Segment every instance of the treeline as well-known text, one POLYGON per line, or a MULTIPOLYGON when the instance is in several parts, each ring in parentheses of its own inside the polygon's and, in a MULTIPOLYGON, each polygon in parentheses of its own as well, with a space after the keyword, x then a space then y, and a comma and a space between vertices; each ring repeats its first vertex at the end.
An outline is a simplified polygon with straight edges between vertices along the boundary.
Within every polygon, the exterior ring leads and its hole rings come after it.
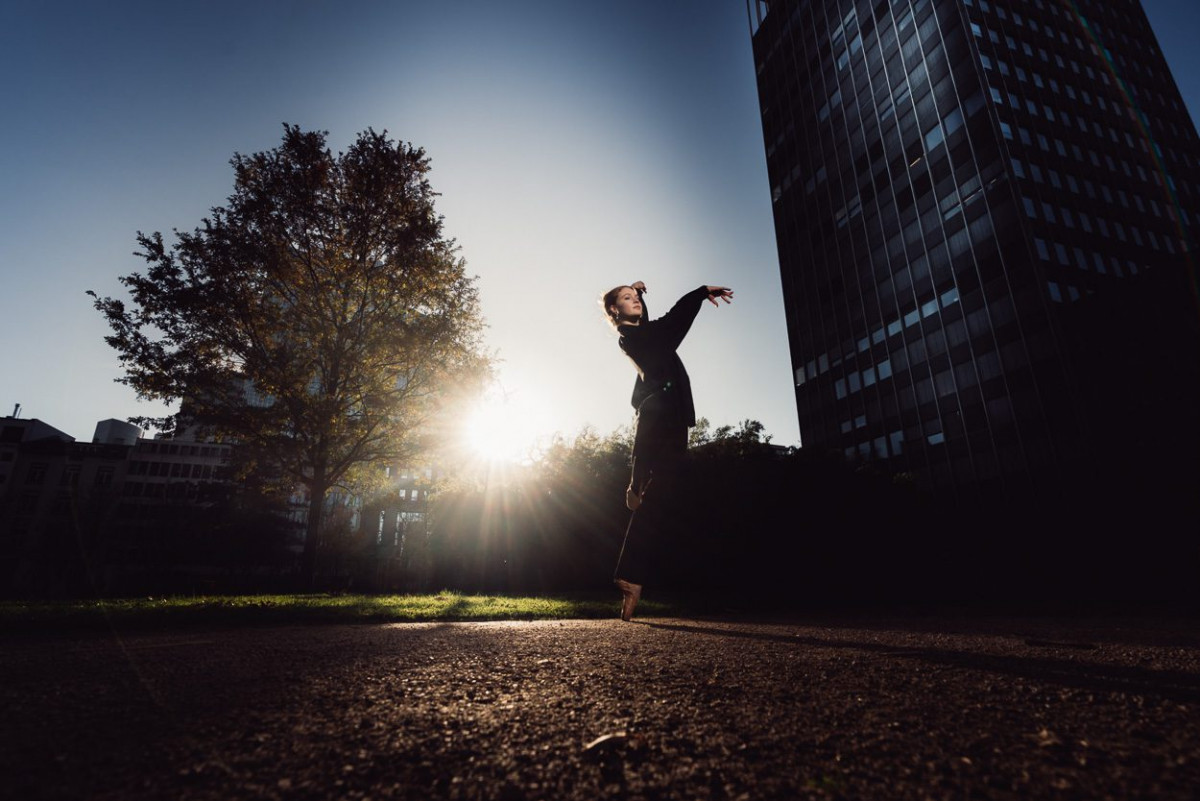
MULTIPOLYGON (((757 421, 711 430, 704 421, 693 433, 690 449, 665 516, 673 521, 656 544, 655 589, 729 601, 732 593, 745 600, 884 597, 911 583, 929 559, 928 542, 916 542, 901 533, 919 519, 927 502, 904 477, 887 474, 868 466, 852 466, 831 455, 773 446, 757 421)), ((552 446, 540 462, 520 472, 488 475, 444 488, 434 501, 425 544, 414 547, 411 577, 420 589, 451 587, 467 591, 533 593, 608 589, 630 514, 623 502, 630 475, 630 432, 620 431, 603 438, 590 431, 552 446)))
MULTIPOLYGON (((748 420, 735 427, 697 426, 666 515, 670 522, 655 542, 656 568, 646 592, 684 595, 717 609, 827 603, 1118 601, 1196 600, 1200 562, 1195 485, 1167 469, 1139 463, 1118 471, 1102 465, 1059 485, 1007 496, 930 495, 907 475, 888 472, 877 462, 846 463, 839 455, 772 445, 759 423, 748 420)), ((555 441, 535 463, 519 467, 482 467, 430 485, 429 500, 398 515, 393 488, 328 504, 317 588, 336 591, 413 593, 450 589, 468 592, 525 594, 611 591, 613 570, 630 515, 623 502, 630 475, 631 432, 623 428, 607 436, 588 431, 555 441)), ((145 507, 132 517, 118 503, 62 515, 5 594, 55 596, 300 591, 309 588, 300 563, 302 528, 285 501, 261 485, 244 484, 221 499, 145 507)))
MULTIPOLYGON (((1095 464, 1051 485, 984 496, 971 487, 936 495, 920 490, 909 474, 889 472, 876 462, 847 463, 836 454, 772 446, 757 422, 747 420, 738 427, 697 428, 668 516, 673 522, 658 542, 654 589, 711 600, 716 608, 749 604, 983 602, 1196 601, 1200 567, 1200 537, 1196 537, 1197 499, 1166 466, 1095 464)), ((425 541, 414 557, 408 577, 414 589, 454 588, 482 592, 558 592, 608 589, 629 514, 622 501, 629 478, 630 432, 620 431, 605 438, 589 432, 556 444, 538 464, 521 473, 447 487, 435 499, 425 541)))

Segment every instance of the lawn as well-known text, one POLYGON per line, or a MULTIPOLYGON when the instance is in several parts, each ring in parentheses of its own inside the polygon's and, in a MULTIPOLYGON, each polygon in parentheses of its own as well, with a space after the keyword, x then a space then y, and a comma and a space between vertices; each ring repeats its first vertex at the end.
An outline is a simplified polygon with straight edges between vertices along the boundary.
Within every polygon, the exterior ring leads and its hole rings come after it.
MULTIPOLYGON (((326 594, 155 597, 85 601, 26 602, 20 601, 0 602, 0 631, 49 632, 66 629, 141 628, 169 628, 186 625, 270 625, 356 623, 400 623, 507 620, 616 618, 619 606, 620 595, 565 597, 513 597, 498 595, 467 595, 449 591, 434 594, 414 595, 372 595, 326 594)), ((638 609, 639 616, 658 616, 678 613, 674 604, 644 600, 638 609)))

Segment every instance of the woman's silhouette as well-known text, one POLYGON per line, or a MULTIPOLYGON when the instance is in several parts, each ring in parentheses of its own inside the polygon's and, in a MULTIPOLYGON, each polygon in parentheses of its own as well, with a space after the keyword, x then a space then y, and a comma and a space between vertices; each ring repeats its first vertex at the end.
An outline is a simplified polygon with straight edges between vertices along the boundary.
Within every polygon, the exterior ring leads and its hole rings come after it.
POLYGON ((605 294, 601 303, 619 336, 619 346, 635 365, 638 375, 631 400, 636 412, 632 478, 626 493, 626 503, 632 514, 613 579, 623 593, 622 620, 630 621, 651 568, 649 563, 655 540, 670 521, 665 519, 663 499, 671 494, 680 459, 686 453, 687 429, 695 424, 695 413, 689 378, 677 351, 705 300, 718 306, 718 298, 728 304, 734 295, 729 287, 702 286, 683 296, 666 314, 655 320, 648 319, 644 298, 646 285, 642 281, 616 287, 605 294))

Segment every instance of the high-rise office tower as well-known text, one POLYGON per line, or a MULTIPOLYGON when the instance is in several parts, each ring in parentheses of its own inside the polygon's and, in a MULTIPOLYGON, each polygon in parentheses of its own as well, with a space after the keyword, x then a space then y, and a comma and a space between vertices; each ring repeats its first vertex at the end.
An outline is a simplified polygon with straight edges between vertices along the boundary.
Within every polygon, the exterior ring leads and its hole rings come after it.
POLYGON ((754 50, 802 443, 911 472, 930 488, 1008 489, 1057 479, 1107 453, 1140 453, 1131 443, 1166 442, 1192 419, 1196 370, 1194 256, 1200 200, 1200 143, 1139 2, 1124 0, 749 0, 754 50))

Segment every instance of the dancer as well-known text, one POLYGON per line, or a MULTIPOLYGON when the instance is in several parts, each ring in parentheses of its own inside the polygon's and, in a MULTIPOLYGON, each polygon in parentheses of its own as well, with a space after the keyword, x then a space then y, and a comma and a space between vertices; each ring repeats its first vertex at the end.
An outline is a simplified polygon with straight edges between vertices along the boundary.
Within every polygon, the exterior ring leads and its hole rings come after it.
POLYGON ((642 281, 616 287, 604 295, 602 302, 609 319, 619 335, 619 346, 635 365, 638 375, 631 400, 636 412, 632 478, 626 492, 626 504, 632 514, 613 579, 623 594, 621 618, 629 622, 640 598, 657 532, 670 522, 664 519, 663 498, 669 496, 678 465, 686 451, 687 429, 695 424, 695 413, 689 378, 677 351, 705 300, 719 306, 718 299, 730 304, 734 291, 724 286, 702 286, 680 298, 668 313, 656 320, 648 320, 644 298, 646 285, 642 281))

